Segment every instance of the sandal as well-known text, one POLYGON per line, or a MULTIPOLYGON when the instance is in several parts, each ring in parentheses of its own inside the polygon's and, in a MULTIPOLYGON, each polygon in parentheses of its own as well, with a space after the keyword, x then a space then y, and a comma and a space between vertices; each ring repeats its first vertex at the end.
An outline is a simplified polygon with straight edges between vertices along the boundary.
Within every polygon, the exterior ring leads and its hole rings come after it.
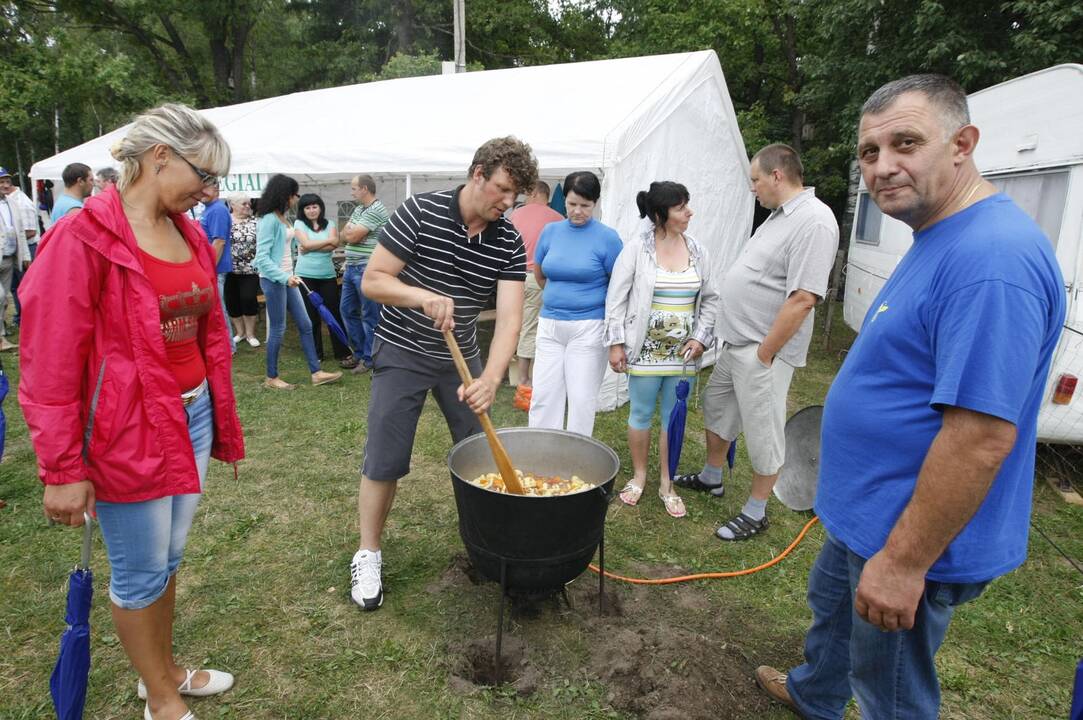
POLYGON ((687 512, 681 497, 675 494, 663 495, 660 491, 659 496, 663 503, 668 514, 672 517, 676 519, 682 518, 686 516, 687 512))
POLYGON ((746 540, 766 530, 769 526, 768 519, 766 515, 761 520, 757 521, 741 512, 736 516, 717 529, 715 534, 720 540, 729 541, 741 541, 746 540), (720 533, 723 528, 728 529, 733 536, 732 538, 725 537, 720 533))
POLYGON ((724 488, 722 484, 716 485, 709 485, 701 481, 699 472, 690 474, 678 475, 673 478, 673 484, 682 488, 702 492, 711 492, 718 491, 715 497, 721 497, 724 492, 724 488))
POLYGON ((630 480, 620 492, 619 495, 621 501, 630 506, 635 506, 638 502, 643 492, 643 488, 635 485, 630 480))

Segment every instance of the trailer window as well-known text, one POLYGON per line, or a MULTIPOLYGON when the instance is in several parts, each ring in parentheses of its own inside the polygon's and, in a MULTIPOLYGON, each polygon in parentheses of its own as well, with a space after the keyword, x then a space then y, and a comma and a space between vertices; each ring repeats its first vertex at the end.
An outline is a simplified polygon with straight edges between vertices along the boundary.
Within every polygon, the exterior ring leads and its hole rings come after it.
POLYGON ((1060 232, 1067 192, 1069 173, 1066 169, 1058 171, 1015 175, 1005 175, 986 178, 1002 192, 1008 195, 1035 220, 1056 248, 1060 232))
POLYGON ((867 192, 861 192, 858 197, 855 240, 859 243, 877 246, 880 244, 880 231, 883 214, 867 192))

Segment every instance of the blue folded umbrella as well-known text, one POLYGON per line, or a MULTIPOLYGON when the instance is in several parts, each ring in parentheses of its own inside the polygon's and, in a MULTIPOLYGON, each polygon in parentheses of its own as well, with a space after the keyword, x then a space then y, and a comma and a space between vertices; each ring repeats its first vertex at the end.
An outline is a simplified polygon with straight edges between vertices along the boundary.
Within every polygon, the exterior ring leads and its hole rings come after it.
POLYGON ((676 401, 668 419, 667 431, 668 449, 668 464, 669 474, 671 478, 675 477, 683 444, 687 415, 687 400, 690 390, 690 381, 683 376, 687 373, 688 354, 686 354, 684 365, 682 369, 682 378, 675 387, 676 401))
POLYGON ((735 462, 735 458, 737 447, 737 439, 735 438, 730 445, 726 459, 731 481, 732 480, 733 470, 735 462))
POLYGON ((690 388, 688 380, 682 378, 678 383, 675 390, 677 399, 669 417, 667 429, 668 447, 668 466, 670 478, 675 477, 678 466, 683 443, 687 412, 687 399, 690 388))
POLYGON ((6 433, 6 417, 3 410, 3 402, 9 391, 9 381, 3 369, 2 361, 0 363, 0 458, 2 458, 4 449, 6 433))
POLYGON ((92 524, 88 515, 84 515, 85 524, 81 562, 70 574, 65 619, 68 626, 60 638, 59 654, 50 681, 50 690, 58 720, 81 720, 85 702, 90 664, 90 635, 89 618, 93 594, 93 574, 89 567, 92 524))
POLYGON ((1070 720, 1083 720, 1083 660, 1081 660, 1077 666, 1073 696, 1070 715, 1070 720))
POLYGON ((330 330, 345 346, 350 347, 351 351, 356 357, 357 354, 350 344, 347 334, 330 309, 326 305, 322 297, 318 292, 309 290, 305 284, 301 282, 299 287, 303 288, 311 305, 315 307, 321 318, 327 325, 330 330))

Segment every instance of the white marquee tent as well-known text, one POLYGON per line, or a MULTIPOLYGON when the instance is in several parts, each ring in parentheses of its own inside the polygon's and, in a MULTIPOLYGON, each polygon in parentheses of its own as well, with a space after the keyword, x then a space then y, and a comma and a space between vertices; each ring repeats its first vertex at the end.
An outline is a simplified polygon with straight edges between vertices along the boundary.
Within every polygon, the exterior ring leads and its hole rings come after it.
MULTIPOLYGON (((604 179, 598 217, 629 239, 641 226, 634 195, 654 180, 677 180, 689 188, 695 213, 689 232, 709 248, 717 269, 727 268, 750 233, 754 200, 748 189, 748 160, 720 64, 713 50, 688 53, 400 79, 304 92, 202 111, 218 126, 232 147, 233 163, 224 188, 257 193, 267 175, 280 172, 296 176, 304 190, 320 192, 329 206, 348 199, 348 178, 363 171, 376 176, 379 196, 392 211, 411 192, 449 187, 463 180, 474 150, 488 138, 511 134, 529 142, 537 155, 542 178, 559 181, 568 171, 590 169, 604 179)), ((108 148, 125 133, 124 127, 32 165, 31 177, 58 179, 67 163, 82 162, 96 168, 114 164, 108 148)), ((603 387, 602 408, 613 408, 622 399, 619 384, 611 376, 603 387)))

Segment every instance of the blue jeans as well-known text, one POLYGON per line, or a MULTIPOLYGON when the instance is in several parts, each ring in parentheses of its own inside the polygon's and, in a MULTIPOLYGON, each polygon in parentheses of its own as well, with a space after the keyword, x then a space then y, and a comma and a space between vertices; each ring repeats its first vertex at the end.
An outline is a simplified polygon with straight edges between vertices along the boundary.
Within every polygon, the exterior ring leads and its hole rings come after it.
MULTIPOLYGON (((21 316, 21 304, 18 297, 17 291, 22 278, 25 273, 17 263, 15 268, 14 266, 11 287, 11 293, 13 298, 15 311, 13 321, 16 326, 20 326, 21 316)), ((28 243, 28 247, 31 261, 36 258, 36 254, 38 246, 38 242, 28 243)))
POLYGON ((367 264, 347 265, 344 271, 340 302, 340 313, 345 324, 349 340, 355 354, 355 358, 372 365, 372 350, 375 330, 379 320, 380 304, 364 296, 361 290, 361 283, 367 264))
MULTIPOLYGON (((96 509, 111 568, 110 599, 120 608, 134 610, 145 608, 157 601, 165 591, 170 578, 175 574, 183 556, 188 534, 201 494, 187 494, 164 497, 142 502, 127 503, 97 502, 96 509)), ((202 395, 186 408, 190 437, 202 492, 209 462, 213 438, 213 410, 209 391, 205 390, 202 395)))
POLYGON ((227 273, 217 273, 217 283, 225 324, 230 340, 231 349, 234 353, 236 349, 236 343, 233 338, 234 334, 225 302, 225 281, 227 273))
POLYGON ((260 281, 269 318, 269 334, 266 351, 267 378, 278 378, 278 358, 285 331, 287 309, 298 328, 302 349, 311 373, 317 372, 320 367, 314 344, 311 324, 299 289, 295 287, 291 288, 261 276, 260 281))
POLYGON ((813 612, 813 623, 805 639, 805 663, 788 673, 787 690, 805 718, 838 720, 843 718, 846 705, 852 696, 856 698, 863 717, 879 720, 935 720, 938 716, 940 693, 934 658, 943 639, 956 606, 978 597, 988 583, 943 583, 929 580, 916 612, 914 628, 907 631, 885 632, 861 619, 854 608, 854 594, 866 561, 829 535, 810 573, 808 585, 808 603, 813 612))

